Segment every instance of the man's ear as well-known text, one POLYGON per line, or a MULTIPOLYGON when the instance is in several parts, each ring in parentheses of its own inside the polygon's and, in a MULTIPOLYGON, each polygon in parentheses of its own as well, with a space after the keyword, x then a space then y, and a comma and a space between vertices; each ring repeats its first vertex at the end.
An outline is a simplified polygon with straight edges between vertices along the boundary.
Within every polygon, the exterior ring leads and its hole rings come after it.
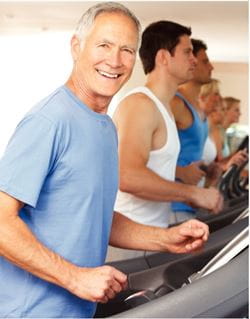
POLYGON ((156 64, 167 65, 168 65, 169 61, 170 55, 169 51, 166 49, 162 49, 158 50, 158 51, 156 55, 156 64))
POLYGON ((77 36, 76 35, 73 35, 72 39, 71 37, 71 51, 72 57, 74 61, 77 61, 80 51, 80 42, 77 36))

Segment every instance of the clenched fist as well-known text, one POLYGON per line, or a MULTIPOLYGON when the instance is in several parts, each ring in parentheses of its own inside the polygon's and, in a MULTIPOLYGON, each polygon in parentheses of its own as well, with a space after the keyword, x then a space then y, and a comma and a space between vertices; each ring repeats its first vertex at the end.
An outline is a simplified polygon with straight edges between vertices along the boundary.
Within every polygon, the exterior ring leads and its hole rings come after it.
POLYGON ((87 268, 75 267, 71 274, 71 283, 67 289, 79 297, 90 301, 95 302, 106 303, 110 299, 114 298, 117 293, 126 288, 127 284, 127 276, 118 270, 113 267, 105 265, 106 266, 102 266, 94 268, 87 268))
POLYGON ((214 214, 218 214, 223 208, 223 197, 220 192, 216 189, 212 187, 210 188, 199 188, 197 187, 193 193, 192 196, 192 203, 191 205, 209 210, 210 212, 214 214))

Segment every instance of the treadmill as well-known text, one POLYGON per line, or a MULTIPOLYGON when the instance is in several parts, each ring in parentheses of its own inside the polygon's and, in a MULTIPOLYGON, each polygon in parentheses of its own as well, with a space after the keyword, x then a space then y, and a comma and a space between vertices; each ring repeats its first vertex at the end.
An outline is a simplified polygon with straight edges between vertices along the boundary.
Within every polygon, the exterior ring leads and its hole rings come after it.
MULTIPOLYGON (((216 215, 206 214, 208 215, 197 216, 198 219, 208 224, 210 232, 210 238, 212 233, 224 227, 233 223, 234 221, 244 217, 244 216, 248 215, 248 192, 246 196, 245 192, 240 196, 233 198, 233 200, 237 200, 239 201, 232 206, 231 200, 228 196, 228 187, 230 180, 235 178, 235 173, 239 179, 239 171, 241 171, 246 164, 246 163, 239 168, 234 166, 231 168, 222 176, 219 187, 224 192, 224 196, 226 200, 226 206, 224 210, 220 214, 216 215)), ((154 267, 163 264, 168 261, 177 259, 182 258, 182 254, 175 254, 162 252, 156 253, 149 252, 145 251, 144 256, 131 259, 109 262, 108 264, 112 265, 115 267, 128 274, 132 272, 136 272, 154 267)))
MULTIPOLYGON (((186 277, 188 273, 184 271, 177 275, 178 271, 186 268, 187 262, 176 268, 177 265, 168 265, 158 276, 162 278, 157 283, 158 287, 144 284, 144 289, 137 293, 131 295, 124 300, 131 308, 112 317, 121 318, 217 318, 248 318, 249 309, 248 304, 249 297, 248 288, 248 249, 248 227, 243 230, 208 262, 198 271, 186 277), (171 291, 167 292, 170 287, 171 291)), ((140 284, 139 276, 132 278, 132 285, 140 284)), ((189 271, 198 267, 197 260, 194 260, 195 265, 188 267, 189 271)))
MULTIPOLYGON (((157 258, 157 254, 144 256, 144 260, 147 267, 138 271, 130 272, 129 260, 109 263, 113 266, 128 274, 129 288, 120 293, 106 304, 99 304, 95 316, 96 318, 113 316, 115 317, 140 318, 144 317, 151 318, 160 317, 187 318, 205 316, 206 318, 213 314, 217 317, 223 317, 222 312, 228 311, 225 316, 241 317, 241 313, 245 316, 248 310, 248 216, 244 216, 232 224, 226 226, 211 234, 203 250, 198 253, 176 255, 169 253, 159 255, 160 261, 157 258), (218 267, 213 268, 211 272, 207 271, 217 262, 217 266, 222 256, 231 251, 234 244, 242 241, 244 238, 244 247, 237 252, 231 259, 224 258, 225 262, 218 267), (236 238, 241 234, 240 240, 236 238)), ((139 263, 142 256, 136 261, 139 263)))

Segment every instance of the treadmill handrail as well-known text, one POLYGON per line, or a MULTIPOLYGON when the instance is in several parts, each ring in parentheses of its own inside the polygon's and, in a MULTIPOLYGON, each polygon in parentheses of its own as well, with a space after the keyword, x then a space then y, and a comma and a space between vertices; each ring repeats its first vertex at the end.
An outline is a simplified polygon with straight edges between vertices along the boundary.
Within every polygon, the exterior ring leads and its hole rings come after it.
POLYGON ((247 227, 242 231, 232 240, 217 254, 216 254, 214 258, 212 258, 208 264, 199 271, 191 275, 188 279, 189 283, 191 283, 207 275, 216 270, 224 265, 233 258, 245 248, 249 245, 248 230, 249 227, 247 227))
POLYGON ((237 222, 238 220, 248 217, 249 213, 249 207, 248 207, 238 216, 237 217, 232 223, 232 224, 237 222))
POLYGON ((218 188, 219 190, 222 194, 225 199, 229 199, 230 197, 230 189, 229 191, 230 181, 231 179, 237 169, 237 165, 236 164, 232 164, 229 169, 222 175, 218 184, 218 188))

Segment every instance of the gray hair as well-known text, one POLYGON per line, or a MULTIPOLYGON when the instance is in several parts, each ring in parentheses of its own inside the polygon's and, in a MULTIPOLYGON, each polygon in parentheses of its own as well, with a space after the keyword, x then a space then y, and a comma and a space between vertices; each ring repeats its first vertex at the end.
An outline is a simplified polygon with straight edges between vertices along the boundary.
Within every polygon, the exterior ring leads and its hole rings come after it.
POLYGON ((121 13, 131 18, 134 22, 138 31, 138 33, 140 33, 141 27, 140 23, 136 16, 127 8, 123 5, 119 3, 113 2, 104 2, 98 4, 91 7, 83 14, 78 23, 76 27, 75 34, 78 38, 82 45, 82 43, 87 32, 93 24, 95 19, 99 14, 107 12, 109 13, 116 12, 121 13))

